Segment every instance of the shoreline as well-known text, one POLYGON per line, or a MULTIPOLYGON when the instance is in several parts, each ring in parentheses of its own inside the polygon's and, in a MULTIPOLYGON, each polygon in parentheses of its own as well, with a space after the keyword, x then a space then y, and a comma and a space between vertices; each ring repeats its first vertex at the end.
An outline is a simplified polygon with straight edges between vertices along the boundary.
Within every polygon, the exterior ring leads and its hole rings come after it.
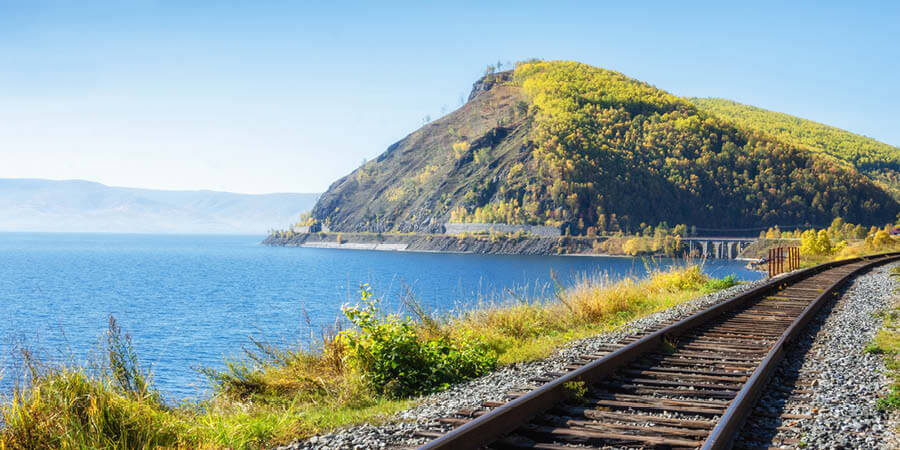
MULTIPOLYGON (((302 248, 347 250, 362 250, 407 253, 457 254, 482 254, 469 251, 453 251, 418 249, 409 249, 407 245, 403 244, 374 244, 347 242, 342 244, 334 243, 305 243, 293 247, 302 248)), ((598 253, 579 253, 575 254, 550 254, 541 256, 579 257, 596 258, 594 257, 612 258, 662 257, 676 259, 684 259, 677 257, 670 257, 660 254, 631 256, 633 255, 598 253)), ((496 255, 517 256, 520 254, 512 253, 490 253, 496 255)), ((752 261, 752 259, 739 259, 741 260, 752 261)))
MULTIPOLYGON (((660 258, 689 259, 686 255, 667 255, 661 252, 648 253, 633 255, 621 252, 622 240, 635 238, 634 236, 616 237, 605 236, 597 237, 566 236, 554 237, 543 237, 530 235, 488 234, 469 234, 459 235, 408 233, 404 234, 358 233, 276 233, 268 236, 260 243, 266 246, 333 249, 344 250, 359 250, 427 253, 563 256, 633 258, 660 258)), ((756 260, 752 258, 742 258, 738 254, 736 258, 720 258, 751 262, 756 260)))

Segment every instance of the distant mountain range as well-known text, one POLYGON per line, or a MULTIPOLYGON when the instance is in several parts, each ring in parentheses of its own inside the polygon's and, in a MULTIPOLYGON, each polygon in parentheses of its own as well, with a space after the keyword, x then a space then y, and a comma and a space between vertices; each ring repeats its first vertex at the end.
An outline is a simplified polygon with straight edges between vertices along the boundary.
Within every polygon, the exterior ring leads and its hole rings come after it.
POLYGON ((320 194, 284 193, 254 195, 211 191, 174 191, 113 187, 94 182, 79 180, 58 181, 38 179, 0 179, 0 231, 71 232, 172 233, 215 233, 264 234, 268 229, 285 227, 297 221, 301 213, 312 208, 320 194))

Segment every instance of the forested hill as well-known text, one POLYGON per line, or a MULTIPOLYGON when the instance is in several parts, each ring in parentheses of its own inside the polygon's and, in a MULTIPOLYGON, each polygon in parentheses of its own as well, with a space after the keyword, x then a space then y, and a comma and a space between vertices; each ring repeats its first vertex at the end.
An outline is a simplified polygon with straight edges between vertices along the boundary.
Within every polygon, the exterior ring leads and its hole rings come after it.
POLYGON ((388 148, 386 152, 333 184, 314 207, 313 216, 339 231, 439 231, 447 221, 563 225, 575 234, 636 230, 641 223, 681 223, 702 228, 734 229, 774 225, 825 224, 838 216, 855 223, 882 224, 894 219, 900 206, 884 189, 846 163, 800 145, 702 110, 690 101, 613 71, 574 62, 530 62, 517 64, 515 71, 489 74, 476 82, 468 102, 461 108, 421 128, 388 148))
POLYGON ((691 98, 690 100, 702 110, 728 119, 740 127, 751 129, 770 134, 784 141, 815 152, 829 155, 851 164, 869 177, 886 183, 895 191, 900 191, 900 148, 883 143, 873 139, 830 126, 782 113, 775 112, 756 107, 718 98, 691 98))

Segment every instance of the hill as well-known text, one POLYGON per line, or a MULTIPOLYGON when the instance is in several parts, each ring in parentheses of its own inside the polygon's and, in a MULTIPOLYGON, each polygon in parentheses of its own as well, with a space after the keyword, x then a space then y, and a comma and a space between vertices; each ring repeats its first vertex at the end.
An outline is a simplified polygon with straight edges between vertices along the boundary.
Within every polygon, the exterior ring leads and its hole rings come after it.
POLYGON ((643 224, 681 223, 707 229, 728 229, 800 224, 826 224, 838 216, 855 223, 881 224, 894 219, 900 207, 887 191, 849 164, 702 110, 690 101, 613 71, 574 62, 520 62, 513 72, 491 73, 476 82, 468 102, 461 108, 425 126, 389 147, 382 155, 334 183, 317 203, 312 215, 337 231, 365 231, 436 232, 448 221, 551 225, 564 227, 574 235, 636 230, 643 224))
POLYGON ((276 194, 254 195, 207 191, 170 191, 113 187, 94 182, 77 180, 57 181, 34 179, 0 179, 0 231, 88 232, 185 233, 241 233, 262 234, 271 228, 289 225, 297 220, 301 212, 310 210, 319 194, 276 194))
POLYGON ((782 113, 775 112, 756 107, 718 98, 692 98, 689 99, 703 111, 725 118, 741 127, 751 129, 769 134, 781 140, 814 152, 828 155, 851 164, 861 172, 872 179, 885 183, 894 191, 900 190, 900 148, 863 136, 830 126, 782 113))

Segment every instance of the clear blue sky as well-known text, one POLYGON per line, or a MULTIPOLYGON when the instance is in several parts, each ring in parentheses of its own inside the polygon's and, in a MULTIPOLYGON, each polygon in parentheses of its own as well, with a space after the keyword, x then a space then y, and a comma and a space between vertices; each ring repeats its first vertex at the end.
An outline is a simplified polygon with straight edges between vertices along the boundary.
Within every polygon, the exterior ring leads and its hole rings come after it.
POLYGON ((66 1, 0 1, 0 177, 79 178, 113 185, 170 189, 210 189, 252 193, 324 191, 329 184, 420 126, 423 118, 454 109, 487 64, 528 58, 569 59, 617 70, 679 95, 722 97, 808 118, 900 146, 900 2, 748 2, 734 3, 635 2, 443 2, 426 7, 426 2, 392 3, 286 2, 66 1))

